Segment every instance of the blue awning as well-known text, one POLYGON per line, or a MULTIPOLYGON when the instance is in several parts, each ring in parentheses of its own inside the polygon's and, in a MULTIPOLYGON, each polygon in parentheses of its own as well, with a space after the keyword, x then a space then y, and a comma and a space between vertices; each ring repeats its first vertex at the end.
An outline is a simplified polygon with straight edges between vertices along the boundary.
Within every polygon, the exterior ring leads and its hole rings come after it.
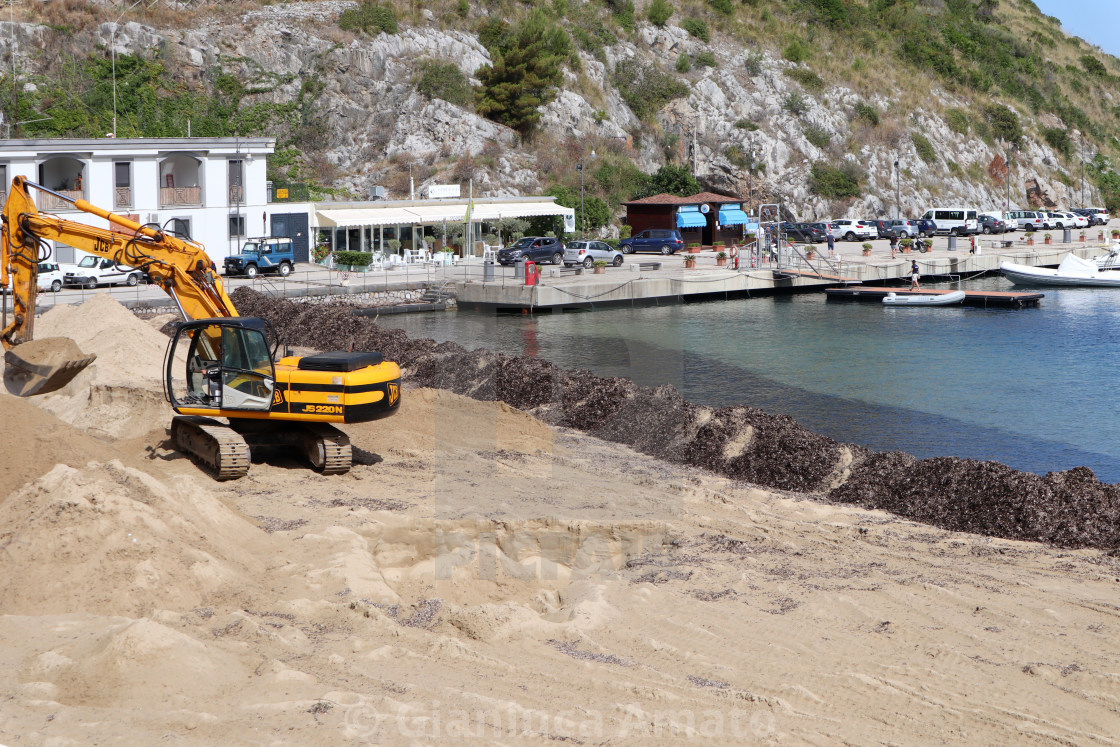
POLYGON ((678 228, 691 228, 702 227, 706 225, 706 216, 697 211, 677 212, 677 224, 678 228))
POLYGON ((750 220, 745 212, 740 209, 721 209, 719 213, 719 222, 724 225, 741 225, 748 224, 750 220))

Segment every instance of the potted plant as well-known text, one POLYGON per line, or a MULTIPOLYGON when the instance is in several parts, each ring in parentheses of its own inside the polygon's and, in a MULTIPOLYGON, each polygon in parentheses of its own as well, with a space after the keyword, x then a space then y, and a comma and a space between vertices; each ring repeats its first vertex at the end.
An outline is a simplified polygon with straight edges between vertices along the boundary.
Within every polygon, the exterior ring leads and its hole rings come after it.
POLYGON ((1100 229, 1099 231, 1098 238, 1099 241, 1104 241, 1105 237, 1105 233, 1104 229, 1100 229))
POLYGON ((809 246, 806 251, 806 256, 807 260, 811 260, 815 258, 815 247, 809 246))
POLYGON ((899 244, 903 253, 910 253, 913 242, 911 238, 907 237, 900 240, 899 244))
POLYGON ((1079 237, 1080 242, 1085 242, 1086 240, 1086 232, 1082 229, 1080 233, 1080 239, 1079 237))
POLYGON ((1047 232, 1045 233, 1044 234, 1044 244, 1049 245, 1052 241, 1052 237, 1051 233, 1047 232))
POLYGON ((1028 245, 1034 245, 1034 228, 1028 225, 1025 230, 1026 230, 1026 241, 1028 245))
POLYGON ((728 258, 727 252, 723 251, 719 251, 716 256, 716 262, 717 266, 722 267, 726 266, 728 258))
POLYGON ((695 267, 697 258, 694 253, 689 253, 684 255, 684 265, 686 269, 691 269, 695 267))
POLYGON ((1113 240, 1117 240, 1120 239, 1120 229, 1112 229, 1111 234, 1113 240))
POLYGON ((689 242, 687 245, 687 252, 691 254, 698 254, 701 250, 701 246, 699 242, 689 242))
MULTIPOLYGON (((330 254, 331 252, 330 248, 328 244, 317 244, 312 251, 312 255, 314 262, 322 264, 330 254)), ((1102 239, 1103 237, 1103 231, 1102 233, 1102 239)))
POLYGON ((868 242, 862 243, 862 256, 870 256, 872 248, 872 244, 868 242))
POLYGON ((593 274, 605 274, 608 263, 606 260, 594 260, 593 265, 593 274))

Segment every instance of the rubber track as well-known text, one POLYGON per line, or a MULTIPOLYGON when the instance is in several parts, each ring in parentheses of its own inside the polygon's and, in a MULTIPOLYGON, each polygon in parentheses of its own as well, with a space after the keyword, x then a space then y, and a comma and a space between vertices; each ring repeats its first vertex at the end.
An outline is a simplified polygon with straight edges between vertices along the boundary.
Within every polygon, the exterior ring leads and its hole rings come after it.
POLYGON ((191 416, 179 416, 173 420, 173 431, 177 448, 187 454, 195 463, 204 466, 218 480, 227 480, 241 478, 248 472, 251 462, 249 446, 240 434, 228 427, 210 419, 191 416), (193 445, 199 441, 205 442, 207 453, 201 453, 193 445))

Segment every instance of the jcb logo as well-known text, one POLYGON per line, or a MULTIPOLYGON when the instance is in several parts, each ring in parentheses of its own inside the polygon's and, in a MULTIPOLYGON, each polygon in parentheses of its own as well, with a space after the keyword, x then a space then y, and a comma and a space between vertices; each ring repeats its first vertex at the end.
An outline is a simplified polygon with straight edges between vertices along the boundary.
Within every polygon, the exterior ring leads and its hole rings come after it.
POLYGON ((274 407, 278 406, 283 405, 284 401, 284 397, 283 392, 280 388, 275 388, 272 403, 274 407))
POLYGON ((388 386, 388 392, 389 406, 391 407, 396 405, 399 399, 400 393, 400 385, 396 383, 390 383, 388 386))

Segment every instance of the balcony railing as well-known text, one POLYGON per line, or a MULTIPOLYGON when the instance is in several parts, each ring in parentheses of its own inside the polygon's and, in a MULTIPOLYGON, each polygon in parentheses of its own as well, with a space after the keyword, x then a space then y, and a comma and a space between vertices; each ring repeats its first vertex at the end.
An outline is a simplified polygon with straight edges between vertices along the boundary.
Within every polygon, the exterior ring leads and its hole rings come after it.
POLYGON ((240 185, 229 185, 229 202, 232 204, 244 204, 244 188, 240 185))
MULTIPOLYGON (((50 193, 44 192, 39 192, 36 196, 37 208, 41 211, 46 211, 69 210, 75 209, 72 204, 50 193)), ((75 200, 80 199, 84 199, 84 193, 80 190, 55 190, 60 194, 75 200)))
POLYGON ((114 196, 114 204, 115 208, 126 208, 132 206, 132 192, 131 187, 125 187, 120 186, 115 187, 114 196))
POLYGON ((160 188, 160 207, 194 205, 201 205, 201 187, 196 186, 192 187, 166 187, 160 188))

